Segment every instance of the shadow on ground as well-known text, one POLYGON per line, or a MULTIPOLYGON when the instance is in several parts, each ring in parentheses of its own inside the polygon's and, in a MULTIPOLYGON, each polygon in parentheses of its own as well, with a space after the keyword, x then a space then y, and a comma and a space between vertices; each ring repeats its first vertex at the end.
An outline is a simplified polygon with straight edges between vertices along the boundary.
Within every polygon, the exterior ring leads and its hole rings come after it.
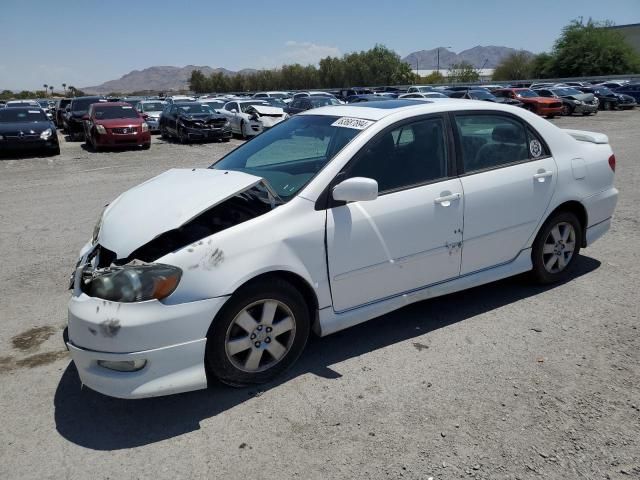
MULTIPOLYGON (((54 399, 56 428, 64 438, 83 447, 99 450, 114 450, 140 446, 160 441, 199 429, 200 421, 227 411, 252 397, 258 392, 272 389, 302 374, 312 373, 325 378, 337 378, 341 375, 330 368, 333 364, 410 339, 535 295, 559 286, 532 286, 523 275, 465 291, 421 302, 324 338, 312 338, 298 363, 279 380, 259 387, 236 389, 214 383, 206 390, 171 396, 131 401, 111 398, 81 387, 74 363, 69 364, 60 381, 54 399)), ((569 282, 600 267, 600 262, 589 257, 580 256, 569 282)))

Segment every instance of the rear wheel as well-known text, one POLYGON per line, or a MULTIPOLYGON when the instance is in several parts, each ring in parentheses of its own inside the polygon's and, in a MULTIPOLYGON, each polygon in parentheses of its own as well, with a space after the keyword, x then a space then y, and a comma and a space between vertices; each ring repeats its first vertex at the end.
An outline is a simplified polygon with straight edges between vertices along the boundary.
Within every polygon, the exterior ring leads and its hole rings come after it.
POLYGON ((222 382, 234 386, 243 386, 268 382, 291 366, 298 358, 305 347, 310 330, 310 318, 308 308, 302 295, 298 290, 286 281, 277 279, 253 282, 239 289, 225 305, 214 321, 207 336, 206 362, 210 372, 222 382))
POLYGON ((188 137, 184 129, 179 128, 177 134, 178 132, 178 136, 180 143, 184 144, 188 143, 188 137))
POLYGON ((558 212, 548 219, 541 228, 534 242, 532 250, 532 261, 533 265, 532 274, 535 280, 539 283, 546 284, 561 281, 568 277, 579 253, 583 235, 582 227, 576 215, 570 212, 558 212))

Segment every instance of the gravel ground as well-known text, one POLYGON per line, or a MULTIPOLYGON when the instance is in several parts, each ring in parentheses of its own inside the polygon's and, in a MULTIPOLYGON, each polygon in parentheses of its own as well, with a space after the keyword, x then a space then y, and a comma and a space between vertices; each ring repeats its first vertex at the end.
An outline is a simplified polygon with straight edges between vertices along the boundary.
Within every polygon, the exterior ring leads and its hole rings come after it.
POLYGON ((205 166, 240 142, 186 146, 154 140, 151 150, 93 153, 63 139, 61 156, 0 161, 0 282, 4 289, 0 297, 0 478, 227 478, 342 478, 617 479, 640 478, 640 343, 638 329, 640 274, 640 163, 640 111, 598 113, 597 117, 556 119, 560 126, 608 133, 618 160, 617 183, 621 196, 611 232, 602 240, 583 252, 575 276, 567 283, 547 288, 533 287, 520 277, 420 303, 323 339, 313 339, 296 367, 278 382, 259 389, 232 389, 213 384, 208 390, 162 398, 133 401, 113 400, 82 387, 62 343, 61 333, 66 321, 67 281, 79 249, 89 235, 102 206, 124 190, 172 167, 205 166))

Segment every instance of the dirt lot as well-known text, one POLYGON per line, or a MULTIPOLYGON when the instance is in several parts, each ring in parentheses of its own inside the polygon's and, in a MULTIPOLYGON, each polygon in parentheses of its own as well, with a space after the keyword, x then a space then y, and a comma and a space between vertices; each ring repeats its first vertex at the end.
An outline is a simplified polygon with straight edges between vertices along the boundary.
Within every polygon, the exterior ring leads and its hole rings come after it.
POLYGON ((283 380, 260 389, 232 389, 214 384, 209 390, 156 399, 129 401, 112 399, 82 388, 60 338, 66 321, 67 281, 78 251, 90 233, 102 206, 126 189, 171 167, 205 166, 238 143, 184 146, 155 139, 150 151, 93 153, 62 139, 62 154, 57 157, 0 161, 0 353, 0 478, 151 478, 299 479, 360 478, 605 479, 640 478, 640 340, 638 327, 640 279, 640 111, 599 113, 596 117, 556 119, 558 125, 608 133, 618 160, 617 184, 622 194, 611 233, 583 253, 573 280, 550 288, 533 287, 520 277, 418 304, 323 339, 313 339, 298 365, 283 380))

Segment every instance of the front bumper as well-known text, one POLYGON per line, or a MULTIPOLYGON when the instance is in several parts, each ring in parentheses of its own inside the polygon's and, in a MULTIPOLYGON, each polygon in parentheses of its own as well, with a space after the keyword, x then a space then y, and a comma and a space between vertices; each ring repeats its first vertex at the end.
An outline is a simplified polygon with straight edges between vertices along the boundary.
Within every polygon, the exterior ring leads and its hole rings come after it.
POLYGON ((216 128, 202 128, 182 127, 187 136, 189 140, 200 140, 223 139, 227 139, 232 137, 231 126, 216 128))
POLYGON ((137 398, 162 395, 193 390, 206 387, 204 356, 207 332, 212 321, 228 297, 221 297, 173 305, 168 305, 156 300, 134 303, 121 303, 108 301, 76 293, 68 303, 68 346, 83 384, 103 394, 123 398, 137 398), (141 370, 134 372, 113 371, 97 364, 98 360, 120 361, 144 359, 148 362, 141 370))
POLYGON ((99 146, 136 146, 148 144, 151 142, 151 137, 150 132, 141 132, 136 134, 115 134, 111 133, 103 134, 97 134, 94 136, 96 144, 99 146))
POLYGON ((574 108, 574 112, 577 113, 592 113, 597 112, 599 107, 598 104, 586 104, 582 103, 584 104, 575 105, 574 108))
POLYGON ((159 131, 160 127, 159 120, 159 118, 155 118, 149 117, 144 121, 148 124, 150 131, 159 131))
POLYGON ((80 348, 69 341, 67 345, 83 385, 103 394, 119 398, 132 399, 172 394, 206 388, 207 384, 204 362, 206 338, 190 342, 141 352, 115 354, 89 350, 80 348), (97 364, 98 360, 119 361, 129 361, 143 359, 148 363, 140 370, 133 372, 121 372, 107 369, 97 364))
POLYGON ((0 140, 0 152, 38 151, 56 151, 59 147, 57 137, 55 134, 47 140, 38 139, 36 140, 22 140, 10 138, 2 140, 0 140))

